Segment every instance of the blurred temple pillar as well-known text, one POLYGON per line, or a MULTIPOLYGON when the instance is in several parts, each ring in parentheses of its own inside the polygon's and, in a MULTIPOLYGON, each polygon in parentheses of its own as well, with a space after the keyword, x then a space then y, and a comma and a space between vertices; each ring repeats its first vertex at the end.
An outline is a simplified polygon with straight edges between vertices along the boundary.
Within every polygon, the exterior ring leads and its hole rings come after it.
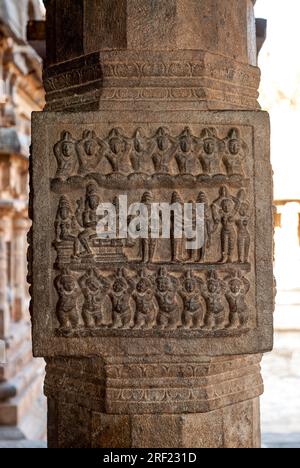
POLYGON ((34 115, 31 196, 33 227, 31 234, 31 282, 34 354, 47 360, 45 391, 48 398, 48 447, 185 447, 252 448, 260 446, 259 397, 263 391, 260 363, 262 353, 272 349, 273 278, 272 269, 272 195, 268 119, 257 103, 260 73, 257 67, 254 4, 252 0, 167 0, 163 2, 142 0, 47 0, 47 50, 44 74, 46 112, 34 115), (122 193, 128 194, 131 201, 195 200, 195 196, 206 203, 206 234, 211 240, 202 249, 201 257, 187 263, 172 254, 170 242, 158 241, 156 251, 142 261, 125 242, 118 252, 114 245, 96 241, 95 203, 112 201, 122 193))

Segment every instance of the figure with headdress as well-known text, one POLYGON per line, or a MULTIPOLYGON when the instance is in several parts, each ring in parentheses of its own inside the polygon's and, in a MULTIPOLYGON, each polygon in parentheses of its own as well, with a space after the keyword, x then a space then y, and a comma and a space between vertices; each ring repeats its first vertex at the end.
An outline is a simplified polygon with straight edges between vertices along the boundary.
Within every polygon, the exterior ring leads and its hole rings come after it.
POLYGON ((152 156, 152 160, 154 165, 155 171, 158 174, 170 174, 170 163, 175 154, 176 149, 174 146, 174 140, 170 136, 166 128, 160 127, 157 131, 155 137, 156 145, 152 156))
POLYGON ((110 133, 107 140, 104 142, 106 145, 106 149, 105 156, 111 166, 114 173, 121 173, 121 166, 125 161, 131 150, 131 146, 129 140, 122 135, 122 131, 118 128, 114 128, 110 133))
POLYGON ((103 325, 102 320, 102 309, 107 293, 109 289, 109 280, 99 274, 96 269, 90 268, 79 280, 79 284, 84 297, 84 301, 82 309, 82 316, 85 326, 89 328, 99 327, 99 326, 103 325))
POLYGON ((98 186, 92 182, 87 185, 86 192, 86 196, 84 205, 84 209, 82 212, 82 203, 79 199, 78 204, 78 208, 76 212, 76 216, 79 224, 84 230, 80 233, 78 237, 80 242, 84 249, 85 254, 92 255, 92 251, 89 244, 89 240, 96 236, 96 231, 98 219, 97 210, 100 202, 100 198, 98 194, 98 186))
POLYGON ((78 232, 78 225, 75 217, 73 213, 69 199, 65 196, 61 196, 59 202, 58 208, 55 221, 56 243, 68 242, 72 242, 74 246, 74 256, 77 256, 79 253, 79 244, 77 232, 78 232))
POLYGON ((225 327, 225 309, 224 302, 225 284, 218 276, 217 271, 209 271, 207 275, 207 282, 201 281, 201 292, 206 304, 205 328, 209 330, 222 329, 225 327))
POLYGON ((113 285, 109 295, 111 301, 112 307, 113 328, 117 329, 121 328, 126 329, 132 328, 134 325, 134 320, 131 303, 131 296, 134 289, 134 281, 129 278, 126 273, 124 268, 118 269, 118 271, 113 281, 113 285))
MULTIPOLYGON (((170 230, 171 252, 171 262, 179 262, 183 260, 183 244, 184 242, 183 231, 182 212, 181 215, 181 219, 178 218, 179 212, 177 216, 176 215, 177 210, 175 208, 171 211, 170 224, 170 230), (181 238, 177 238, 176 235, 178 233, 181 232, 182 236, 181 238)), ((177 204, 181 206, 182 210, 184 205, 183 201, 179 194, 176 190, 172 195, 171 204, 173 205, 177 204)))
POLYGON ((157 323, 159 328, 173 330, 177 328, 179 324, 179 307, 177 298, 178 282, 176 278, 168 274, 167 268, 162 267, 159 271, 156 278, 156 291, 155 295, 159 307, 159 311, 157 319, 157 323))
POLYGON ((80 289, 76 279, 67 268, 66 268, 61 271, 60 275, 55 278, 54 283, 57 293, 59 297, 56 308, 56 313, 61 329, 74 329, 78 327, 79 323, 79 315, 77 306, 78 298, 80 294, 80 289))
POLYGON ((248 153, 248 149, 247 145, 241 138, 239 129, 234 128, 229 131, 228 135, 224 141, 223 154, 223 162, 226 169, 228 175, 243 175, 243 163, 248 153))
POLYGON ((240 207, 238 213, 238 218, 236 222, 237 228, 237 237, 238 255, 238 259, 239 263, 247 263, 249 259, 249 253, 251 241, 249 230, 249 226, 250 216, 249 212, 250 206, 249 201, 246 200, 246 195, 244 190, 241 190, 238 195, 238 199, 240 200, 240 207))
POLYGON ((76 143, 76 150, 79 163, 79 173, 84 175, 95 171, 99 165, 103 157, 104 153, 104 144, 96 135, 94 131, 87 130, 83 132, 82 139, 76 143))
POLYGON ((135 322, 134 328, 139 329, 143 328, 146 329, 151 329, 155 326, 156 322, 156 310, 154 288, 154 283, 153 279, 149 274, 148 276, 144 268, 140 273, 137 280, 135 282, 135 289, 132 295, 133 301, 134 299, 136 305, 135 322))
POLYGON ((180 174, 184 175, 189 172, 188 166, 189 168, 189 164, 193 159, 194 154, 193 151, 193 137, 189 128, 187 126, 179 137, 179 143, 177 151, 175 158, 180 174))
POLYGON ((179 288, 179 293, 182 299, 183 303, 183 313, 182 320, 184 328, 191 329, 189 328, 199 329, 204 326, 204 311, 201 300, 201 294, 199 288, 201 284, 197 278, 193 274, 189 269, 183 277, 182 286, 180 290, 179 288))
POLYGON ((56 177, 61 178, 66 178, 72 175, 75 171, 77 162, 75 145, 76 141, 72 136, 70 132, 64 131, 61 135, 61 140, 55 144, 53 151, 57 162, 57 166, 56 177))
POLYGON ((232 263, 237 238, 236 227, 236 216, 240 208, 241 203, 239 198, 230 195, 227 187, 223 186, 220 190, 220 195, 218 199, 214 201, 212 206, 214 221, 217 226, 221 225, 221 232, 220 230, 222 256, 219 263, 232 263))
POLYGON ((250 288, 250 282, 244 277, 240 271, 238 272, 231 272, 231 274, 225 278, 226 284, 226 292, 225 296, 228 303, 229 309, 229 323, 228 328, 232 328, 235 329, 243 327, 247 324, 249 316, 249 310, 246 301, 246 296, 250 288))
POLYGON ((220 174, 220 141, 217 136, 216 128, 206 128, 202 131, 200 140, 202 144, 201 147, 202 147, 201 151, 199 155, 199 161, 201 165, 204 174, 209 175, 220 174))

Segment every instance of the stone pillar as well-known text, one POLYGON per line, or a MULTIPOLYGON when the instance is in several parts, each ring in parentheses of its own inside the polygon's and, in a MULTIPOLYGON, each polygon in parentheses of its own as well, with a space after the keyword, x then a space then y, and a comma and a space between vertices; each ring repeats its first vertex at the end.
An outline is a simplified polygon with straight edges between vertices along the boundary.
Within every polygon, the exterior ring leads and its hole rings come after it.
POLYGON ((25 312, 27 309, 26 298, 28 294, 26 290, 25 281, 26 281, 25 264, 25 255, 26 249, 25 245, 27 244, 26 238, 29 227, 28 219, 18 216, 13 221, 13 228, 14 232, 13 243, 13 286, 14 292, 13 299, 13 315, 15 321, 20 321, 24 316, 25 312))
POLYGON ((268 115, 259 111, 257 100, 260 73, 256 65, 255 21, 252 0, 167 0, 163 1, 115 0, 47 0, 47 58, 44 73, 47 103, 45 113, 34 114, 31 171, 31 214, 33 225, 30 237, 30 271, 34 354, 47 360, 45 391, 48 398, 48 438, 50 447, 186 447, 253 448, 260 446, 259 397, 263 390, 260 368, 261 354, 272 349, 273 278, 272 267, 272 180, 269 153, 268 115), (151 202, 203 203, 205 208, 205 243, 198 251, 188 251, 183 241, 165 240, 134 241, 120 236, 112 241, 101 241, 96 236, 97 208, 100 202, 114 202, 119 195, 127 195, 130 203, 144 201, 148 210, 151 202))

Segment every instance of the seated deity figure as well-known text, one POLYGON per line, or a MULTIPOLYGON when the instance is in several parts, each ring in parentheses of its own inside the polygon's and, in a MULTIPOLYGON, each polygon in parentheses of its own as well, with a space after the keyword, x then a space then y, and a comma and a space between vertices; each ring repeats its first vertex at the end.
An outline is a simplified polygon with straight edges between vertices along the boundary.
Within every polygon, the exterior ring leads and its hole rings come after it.
POLYGON ((155 286, 154 282, 150 276, 146 274, 145 270, 142 270, 138 278, 135 282, 135 289, 132 295, 133 301, 134 299, 136 305, 135 322, 134 328, 139 329, 151 329, 155 326, 156 322, 156 309, 154 287, 155 286))
POLYGON ((77 256, 79 253, 78 228, 77 220, 73 213, 70 203, 69 199, 65 196, 61 196, 60 198, 57 212, 55 222, 56 242, 59 244, 63 242, 69 242, 73 243, 74 247, 74 256, 77 256))
POLYGON ((231 328, 234 329, 243 327, 247 324, 249 317, 249 310, 246 301, 246 296, 250 288, 250 282, 244 277, 243 277, 241 272, 233 272, 230 276, 226 277, 227 284, 225 296, 228 303, 229 309, 229 323, 227 328, 231 328))
POLYGON ((90 247, 89 242, 92 238, 96 236, 96 229, 98 220, 97 211, 100 202, 100 198, 97 192, 97 186, 93 183, 89 183, 86 189, 86 197, 84 206, 83 210, 82 202, 78 200, 78 207, 76 213, 76 217, 79 224, 84 230, 80 233, 78 237, 81 244, 84 250, 84 255, 94 255, 90 247))
POLYGON ((76 147, 77 155, 79 163, 79 173, 84 175, 85 174, 93 172, 97 169, 103 157, 104 145, 101 141, 96 135, 94 131, 87 130, 83 132, 82 139, 76 143, 76 147))
POLYGON ((68 269, 63 269, 60 275, 55 278, 54 283, 57 293, 59 297, 56 308, 56 313, 61 329, 74 329, 78 327, 79 323, 79 319, 78 306, 77 304, 80 293, 80 289, 77 282, 76 278, 71 273, 68 269))
POLYGON ((94 269, 89 269, 79 280, 79 284, 84 297, 84 301, 82 309, 82 316, 84 323, 86 327, 91 328, 98 327, 103 325, 102 320, 102 308, 107 294, 109 289, 109 280, 102 276, 94 269))
POLYGON ((207 128, 202 131, 201 137, 202 147, 199 156, 199 161, 203 171, 204 175, 215 175, 220 173, 220 142, 217 136, 216 130, 213 128, 207 128))
POLYGON ((67 178, 72 175, 73 175, 76 169, 77 161, 76 151, 75 144, 76 146, 76 141, 72 136, 70 132, 64 131, 61 135, 61 139, 54 147, 53 151, 57 162, 57 166, 56 177, 61 178, 67 178))
POLYGON ((152 159, 154 166, 155 172, 158 174, 170 174, 170 163, 175 154, 176 149, 174 146, 175 141, 171 138, 166 128, 161 127, 158 130, 155 137, 156 142, 156 146, 152 155, 152 159))
POLYGON ((223 163, 226 169, 228 175, 244 175, 243 168, 243 163, 248 153, 248 148, 245 142, 241 138, 239 129, 234 128, 230 130, 228 135, 224 141, 223 152, 223 163))
POLYGON ((131 151, 131 145, 129 140, 123 136, 121 130, 116 128, 111 131, 109 135, 107 140, 103 142, 106 144, 105 156, 110 164, 114 173, 118 173, 122 172, 121 168, 122 164, 126 162, 127 157, 131 151))
POLYGON ((111 301, 112 307, 112 314, 113 322, 112 327, 116 329, 122 328, 127 329, 133 328, 134 324, 134 320, 131 303, 131 298, 134 288, 134 282, 128 278, 123 267, 117 273, 114 279, 113 285, 109 295, 111 301))
POLYGON ((178 286, 178 282, 175 277, 170 276, 166 268, 161 268, 157 276, 156 281, 156 290, 155 294, 157 302, 159 307, 159 311, 157 319, 158 328, 173 330, 177 329, 179 322, 179 307, 177 297, 178 286))
POLYGON ((216 330, 225 328, 225 308, 224 301, 225 283, 218 278, 218 274, 214 271, 209 271, 207 277, 207 281, 200 280, 201 282, 201 292, 206 304, 205 329, 210 330, 216 330))
POLYGON ((199 287, 201 283, 199 282, 198 278, 196 278, 190 270, 184 276, 181 289, 179 291, 179 295, 181 296, 183 303, 183 315, 182 317, 183 327, 189 329, 193 328, 198 330, 204 326, 204 311, 201 300, 201 295, 199 287))
POLYGON ((179 137, 179 146, 176 153, 175 158, 178 167, 179 173, 183 175, 189 173, 189 168, 194 156, 193 145, 193 138, 190 130, 187 126, 179 137))

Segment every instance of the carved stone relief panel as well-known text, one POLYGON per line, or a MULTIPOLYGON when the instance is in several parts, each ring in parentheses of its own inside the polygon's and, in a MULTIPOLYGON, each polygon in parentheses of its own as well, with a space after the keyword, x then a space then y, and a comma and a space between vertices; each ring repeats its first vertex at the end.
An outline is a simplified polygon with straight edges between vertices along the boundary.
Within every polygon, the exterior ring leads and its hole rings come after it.
MULTIPOLYGON (((272 253, 271 173, 266 135, 266 114, 257 112, 191 112, 173 116, 149 112, 146 118, 130 113, 108 113, 75 115, 50 113, 35 116, 33 127, 32 182, 31 201, 34 207, 32 239, 34 268, 32 277, 34 338, 36 353, 52 355, 51 343, 55 341, 55 348, 65 353, 106 353, 120 345, 122 349, 139 347, 141 338, 148 340, 151 346, 171 346, 172 341, 180 343, 178 349, 199 349, 212 355, 262 351, 271 347, 273 294, 272 253), (195 208, 198 203, 202 206, 203 243, 197 248, 186 247, 194 238, 186 231, 181 239, 175 235, 178 220, 171 209, 166 220, 159 214, 158 236, 154 236, 150 230, 152 204, 179 205, 184 213, 186 203, 195 208), (108 213, 99 211, 100 204, 113 206, 118 216, 126 196, 127 208, 142 202, 146 213, 148 237, 132 237, 124 233, 135 217, 129 212, 116 217, 116 236, 99 236, 98 225, 108 213), (162 239, 161 232, 164 223, 169 224, 170 236, 162 239)), ((189 223, 194 227, 197 215, 195 209, 189 223)), ((142 230, 141 222, 136 220, 137 231, 142 230)))

